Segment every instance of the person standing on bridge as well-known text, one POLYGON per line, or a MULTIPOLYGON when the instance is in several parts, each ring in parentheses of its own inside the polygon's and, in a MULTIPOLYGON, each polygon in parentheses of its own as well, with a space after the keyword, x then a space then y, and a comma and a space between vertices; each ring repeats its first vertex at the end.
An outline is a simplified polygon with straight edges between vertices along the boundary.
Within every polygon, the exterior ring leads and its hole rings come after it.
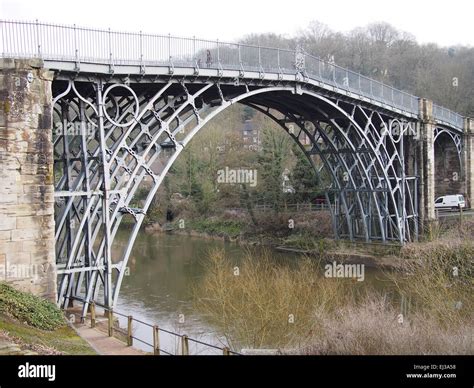
POLYGON ((208 68, 211 67, 212 62, 212 58, 210 50, 207 50, 207 53, 206 64, 208 68))

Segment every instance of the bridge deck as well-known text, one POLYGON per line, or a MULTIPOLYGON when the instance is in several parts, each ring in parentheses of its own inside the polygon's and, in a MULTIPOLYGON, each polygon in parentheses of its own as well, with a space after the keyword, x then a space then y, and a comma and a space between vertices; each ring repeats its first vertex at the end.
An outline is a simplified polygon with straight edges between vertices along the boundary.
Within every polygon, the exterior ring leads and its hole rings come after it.
MULTIPOLYGON (((113 75, 117 74, 124 75, 180 77, 214 77, 245 82, 308 82, 341 95, 356 98, 410 117, 419 117, 419 98, 390 86, 309 54, 300 49, 292 50, 204 40, 143 33, 131 33, 48 24, 36 22, 17 22, 0 20, 0 41, 2 57, 18 58, 33 57, 44 59, 46 68, 60 72, 113 75)), ((464 119, 461 115, 435 104, 433 111, 435 120, 439 123, 459 131, 463 131, 464 119)))

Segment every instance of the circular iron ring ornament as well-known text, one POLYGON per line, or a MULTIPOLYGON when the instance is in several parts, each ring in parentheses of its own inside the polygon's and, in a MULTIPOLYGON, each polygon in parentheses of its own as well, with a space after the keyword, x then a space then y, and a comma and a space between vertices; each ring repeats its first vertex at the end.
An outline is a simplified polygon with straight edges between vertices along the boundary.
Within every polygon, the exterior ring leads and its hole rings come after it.
POLYGON ((134 121, 136 121, 139 114, 139 101, 137 96, 133 90, 129 86, 121 84, 114 84, 107 88, 102 97, 102 98, 104 102, 106 98, 108 93, 113 89, 117 87, 121 87, 124 88, 130 92, 135 100, 136 105, 135 110, 133 117, 133 119, 128 122, 122 124, 117 122, 110 117, 105 108, 103 111, 105 116, 109 122, 118 127, 127 127, 133 124, 134 121))

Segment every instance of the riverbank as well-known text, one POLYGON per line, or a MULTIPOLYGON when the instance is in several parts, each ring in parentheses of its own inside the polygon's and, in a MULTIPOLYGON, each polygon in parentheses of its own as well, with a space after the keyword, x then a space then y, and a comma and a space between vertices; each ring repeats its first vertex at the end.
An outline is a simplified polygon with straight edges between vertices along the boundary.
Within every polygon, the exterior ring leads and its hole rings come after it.
POLYGON ((472 338, 473 322, 473 266, 474 244, 466 244, 461 246, 448 245, 444 246, 426 245, 423 250, 417 251, 416 261, 407 261, 407 266, 403 270, 386 273, 384 289, 378 289, 353 277, 339 277, 327 276, 318 262, 311 260, 301 260, 296 267, 278 265, 270 254, 249 255, 239 264, 239 277, 232 270, 234 263, 222 252, 213 252, 205 276, 195 294, 196 306, 218 330, 219 335, 223 336, 233 349, 279 349, 282 354, 353 355, 426 354, 474 354, 472 338))
POLYGON ((4 283, 0 283, 0 354, 7 355, 54 355, 58 354, 65 355, 91 355, 96 354, 93 348, 76 333, 74 329, 70 327, 63 314, 54 304, 30 294, 19 291, 4 283))
MULTIPOLYGON (((290 252, 315 257, 327 261, 335 260, 345 263, 359 263, 371 267, 389 269, 397 269, 403 267, 407 260, 414 259, 427 249, 431 249, 435 246, 449 246, 453 247, 461 245, 465 242, 474 239, 474 220, 466 218, 461 225, 455 220, 447 220, 440 223, 425 236, 421 241, 410 243, 404 246, 397 243, 367 243, 359 241, 355 242, 344 240, 336 241, 330 238, 327 228, 312 225, 307 219, 307 215, 303 215, 304 219, 295 216, 295 228, 281 227, 282 222, 281 218, 274 220, 278 227, 271 223, 272 219, 267 217, 258 228, 241 219, 229 219, 225 217, 195 218, 182 224, 180 220, 160 226, 157 222, 150 224, 145 229, 148 234, 168 233, 193 237, 225 241, 244 246, 262 246, 285 252, 290 252), (324 233, 319 234, 316 232, 324 230, 324 233)), ((318 219, 313 224, 328 222, 327 215, 315 212, 314 214, 318 219)))
POLYGON ((346 263, 361 263, 369 267, 384 268, 397 268, 403 265, 403 260, 399 258, 401 246, 397 244, 369 244, 361 242, 338 241, 325 237, 314 237, 307 228, 296 228, 289 230, 279 230, 276 234, 274 229, 266 231, 262 228, 255 230, 246 223, 236 220, 229 220, 215 217, 208 219, 194 219, 189 221, 181 229, 179 221, 162 225, 154 223, 145 228, 147 234, 171 234, 230 242, 243 246, 260 246, 284 252, 288 252, 315 257, 328 261, 335 260, 346 263))
MULTIPOLYGON (((455 232, 460 236, 449 236, 448 243, 440 241, 406 245, 400 253, 407 267, 399 271, 355 267, 355 271, 364 270, 364 280, 360 281, 347 273, 348 278, 326 278, 326 269, 317 258, 306 260, 304 254, 270 250, 263 247, 250 247, 208 239, 196 238, 175 234, 154 234, 139 233, 133 255, 129 262, 132 276, 125 278, 121 293, 122 300, 118 309, 127 315, 137 316, 144 321, 155 322, 162 327, 199 338, 200 333, 206 333, 206 342, 221 341, 220 322, 231 324, 230 331, 253 328, 247 338, 258 338, 271 329, 272 335, 262 344, 245 341, 240 348, 278 348, 290 350, 299 344, 273 344, 270 339, 281 339, 289 328, 292 338, 301 341, 300 352, 306 352, 302 345, 315 346, 307 351, 322 354, 333 351, 344 355, 344 342, 338 340, 350 334, 353 342, 365 341, 356 352, 369 353, 385 349, 383 334, 374 340, 376 344, 371 348, 369 332, 357 326, 358 318, 374 330, 387 330, 395 334, 386 337, 392 352, 396 354, 398 345, 401 352, 416 353, 418 344, 428 352, 442 352, 443 348, 467 353, 465 335, 469 325, 451 337, 449 328, 438 326, 437 322, 424 324, 422 320, 432 321, 437 311, 445 313, 444 322, 461 311, 470 312, 469 292, 465 298, 453 293, 452 281, 470 284, 464 273, 469 273, 469 257, 474 257, 474 250, 468 246, 462 247, 462 241, 467 245, 473 239, 455 232), (215 303, 215 319, 207 320, 208 310, 195 305, 190 298, 196 289, 202 292, 195 300, 215 303), (254 266, 264 266, 261 254, 269 257, 269 271, 262 272, 246 266, 245 257, 250 256, 254 266), (423 263, 444 262, 447 277, 443 277, 444 272, 425 271, 423 263), (219 272, 207 266, 217 250, 225 260, 219 272), (312 333, 319 336, 310 341, 305 337, 310 333, 303 328, 316 325, 312 333), (413 334, 416 340, 397 344, 397 336, 404 338, 413 334), (369 292, 377 297, 375 305, 362 297, 369 292), (454 266, 458 267, 460 277, 453 279, 449 276, 454 266), (325 347, 324 338, 333 340, 334 351, 325 347), (301 271, 296 269, 309 260, 313 266, 301 271), (430 349, 429 335, 442 340, 432 342, 436 349, 430 349), (371 314, 383 306, 383 312, 372 319, 371 314), (404 325, 398 323, 399 313, 403 313, 404 325), (215 287, 208 288, 208 280, 214 279, 215 287), (313 309, 312 300, 324 310, 313 309), (186 318, 184 323, 179 321, 179 313, 186 318), (351 303, 354 292, 359 299, 351 303), (412 331, 411 322, 416 323, 417 329, 412 331), (392 278, 397 282, 404 281, 399 288, 392 278), (223 307, 229 310, 222 316, 223 307), (455 346, 444 346, 451 341, 455 346), (214 292, 216 286, 222 289, 218 292, 214 292), (443 258, 454 259, 446 263, 443 258), (346 312, 351 319, 344 319, 346 312), (384 299, 391 303, 382 304, 384 299), (362 338, 356 337, 360 331, 362 338), (278 330, 273 332, 274 324, 278 330)), ((127 244, 130 230, 123 230, 117 236, 117 244, 127 244)), ((148 330, 137 331, 137 337, 150 339, 148 330)), ((174 352, 175 343, 171 340, 164 348, 174 352)))

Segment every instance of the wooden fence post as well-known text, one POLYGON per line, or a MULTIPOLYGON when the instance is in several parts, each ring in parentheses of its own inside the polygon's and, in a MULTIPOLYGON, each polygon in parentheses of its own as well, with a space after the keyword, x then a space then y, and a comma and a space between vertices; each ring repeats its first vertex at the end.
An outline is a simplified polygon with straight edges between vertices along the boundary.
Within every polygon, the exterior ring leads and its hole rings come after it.
POLYGON ((189 347, 188 336, 186 335, 184 335, 181 337, 182 341, 182 355, 189 355, 189 347))
POLYGON ((128 346, 132 346, 133 344, 132 330, 133 318, 132 316, 128 316, 127 334, 127 344, 128 346))
POLYGON ((153 339, 154 355, 160 355, 160 351, 159 332, 159 327, 156 325, 154 325, 153 328, 153 339))
POLYGON ((96 313, 95 304, 93 301, 90 305, 91 319, 91 328, 94 328, 96 325, 96 313))
POLYGON ((111 309, 109 310, 108 311, 108 336, 111 337, 113 336, 113 310, 111 309))

